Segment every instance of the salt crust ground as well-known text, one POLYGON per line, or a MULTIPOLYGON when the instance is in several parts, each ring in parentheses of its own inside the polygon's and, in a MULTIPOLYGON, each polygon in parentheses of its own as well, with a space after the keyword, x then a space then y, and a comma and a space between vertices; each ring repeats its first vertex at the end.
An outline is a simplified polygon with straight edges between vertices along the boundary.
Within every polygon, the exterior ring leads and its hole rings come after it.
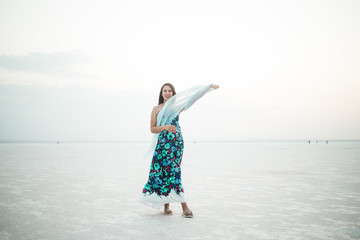
POLYGON ((138 203, 137 199, 147 179, 150 162, 141 158, 148 145, 140 143, 34 144, 0 144, 0 240, 54 240, 147 239, 336 239, 360 239, 360 143, 234 143, 189 143, 185 144, 185 153, 182 167, 185 192, 188 203, 196 216, 192 219, 182 218, 180 204, 171 205, 175 215, 166 216, 150 207, 138 203))

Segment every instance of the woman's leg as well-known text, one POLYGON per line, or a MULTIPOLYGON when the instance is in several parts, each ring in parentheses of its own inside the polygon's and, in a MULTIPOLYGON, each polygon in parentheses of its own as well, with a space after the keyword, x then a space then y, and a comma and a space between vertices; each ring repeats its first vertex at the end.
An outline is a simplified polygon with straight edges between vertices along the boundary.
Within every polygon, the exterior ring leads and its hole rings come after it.
POLYGON ((190 210, 188 207, 186 202, 182 202, 184 203, 181 203, 183 211, 183 212, 187 211, 191 211, 190 210))
POLYGON ((167 214, 172 214, 172 211, 170 209, 170 204, 168 203, 166 204, 164 204, 164 213, 167 214))
POLYGON ((182 203, 181 203, 183 211, 183 216, 187 218, 191 218, 193 217, 193 213, 192 212, 188 207, 186 202, 182 203))

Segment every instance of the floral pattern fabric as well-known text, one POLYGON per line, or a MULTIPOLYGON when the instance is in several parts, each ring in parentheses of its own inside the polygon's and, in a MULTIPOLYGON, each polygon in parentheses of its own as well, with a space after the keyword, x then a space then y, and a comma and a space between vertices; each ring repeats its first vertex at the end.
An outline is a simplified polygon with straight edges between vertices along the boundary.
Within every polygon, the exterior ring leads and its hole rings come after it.
POLYGON ((152 194, 154 193, 161 198, 163 196, 167 197, 172 190, 179 194, 184 192, 183 187, 181 181, 181 162, 183 153, 183 149, 184 145, 180 127, 178 121, 180 116, 176 116, 170 124, 176 126, 176 132, 170 132, 165 130, 159 134, 158 140, 152 160, 150 168, 149 177, 148 181, 145 185, 143 189, 143 194, 152 194))

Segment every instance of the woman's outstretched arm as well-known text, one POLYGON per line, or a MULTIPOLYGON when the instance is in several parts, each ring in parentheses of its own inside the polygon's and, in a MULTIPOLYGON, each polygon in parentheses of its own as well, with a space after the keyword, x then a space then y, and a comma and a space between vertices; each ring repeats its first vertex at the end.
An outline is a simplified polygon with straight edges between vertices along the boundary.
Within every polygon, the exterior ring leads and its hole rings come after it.
POLYGON ((185 103, 182 110, 186 110, 192 106, 196 101, 204 96, 209 90, 213 89, 215 90, 219 88, 219 86, 217 85, 211 84, 203 86, 195 88, 197 89, 192 88, 193 92, 192 92, 185 97, 187 98, 183 98, 183 100, 185 103))

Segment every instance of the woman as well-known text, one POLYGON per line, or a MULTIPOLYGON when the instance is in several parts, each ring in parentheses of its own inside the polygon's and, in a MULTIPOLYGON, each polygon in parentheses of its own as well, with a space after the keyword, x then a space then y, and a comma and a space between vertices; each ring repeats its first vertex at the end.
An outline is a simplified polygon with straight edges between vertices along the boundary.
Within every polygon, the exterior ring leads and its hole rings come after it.
POLYGON ((151 152, 153 152, 148 181, 144 187, 139 201, 145 204, 158 208, 164 204, 164 214, 172 214, 169 202, 180 202, 183 210, 183 216, 187 218, 193 217, 193 213, 188 207, 184 197, 184 191, 181 182, 181 163, 184 144, 180 127, 178 122, 180 113, 188 108, 196 101, 211 90, 219 88, 219 86, 213 84, 205 86, 194 87, 177 94, 173 85, 169 83, 165 83, 161 88, 159 96, 159 104, 153 108, 151 115, 151 122, 150 129, 154 134, 151 152))

